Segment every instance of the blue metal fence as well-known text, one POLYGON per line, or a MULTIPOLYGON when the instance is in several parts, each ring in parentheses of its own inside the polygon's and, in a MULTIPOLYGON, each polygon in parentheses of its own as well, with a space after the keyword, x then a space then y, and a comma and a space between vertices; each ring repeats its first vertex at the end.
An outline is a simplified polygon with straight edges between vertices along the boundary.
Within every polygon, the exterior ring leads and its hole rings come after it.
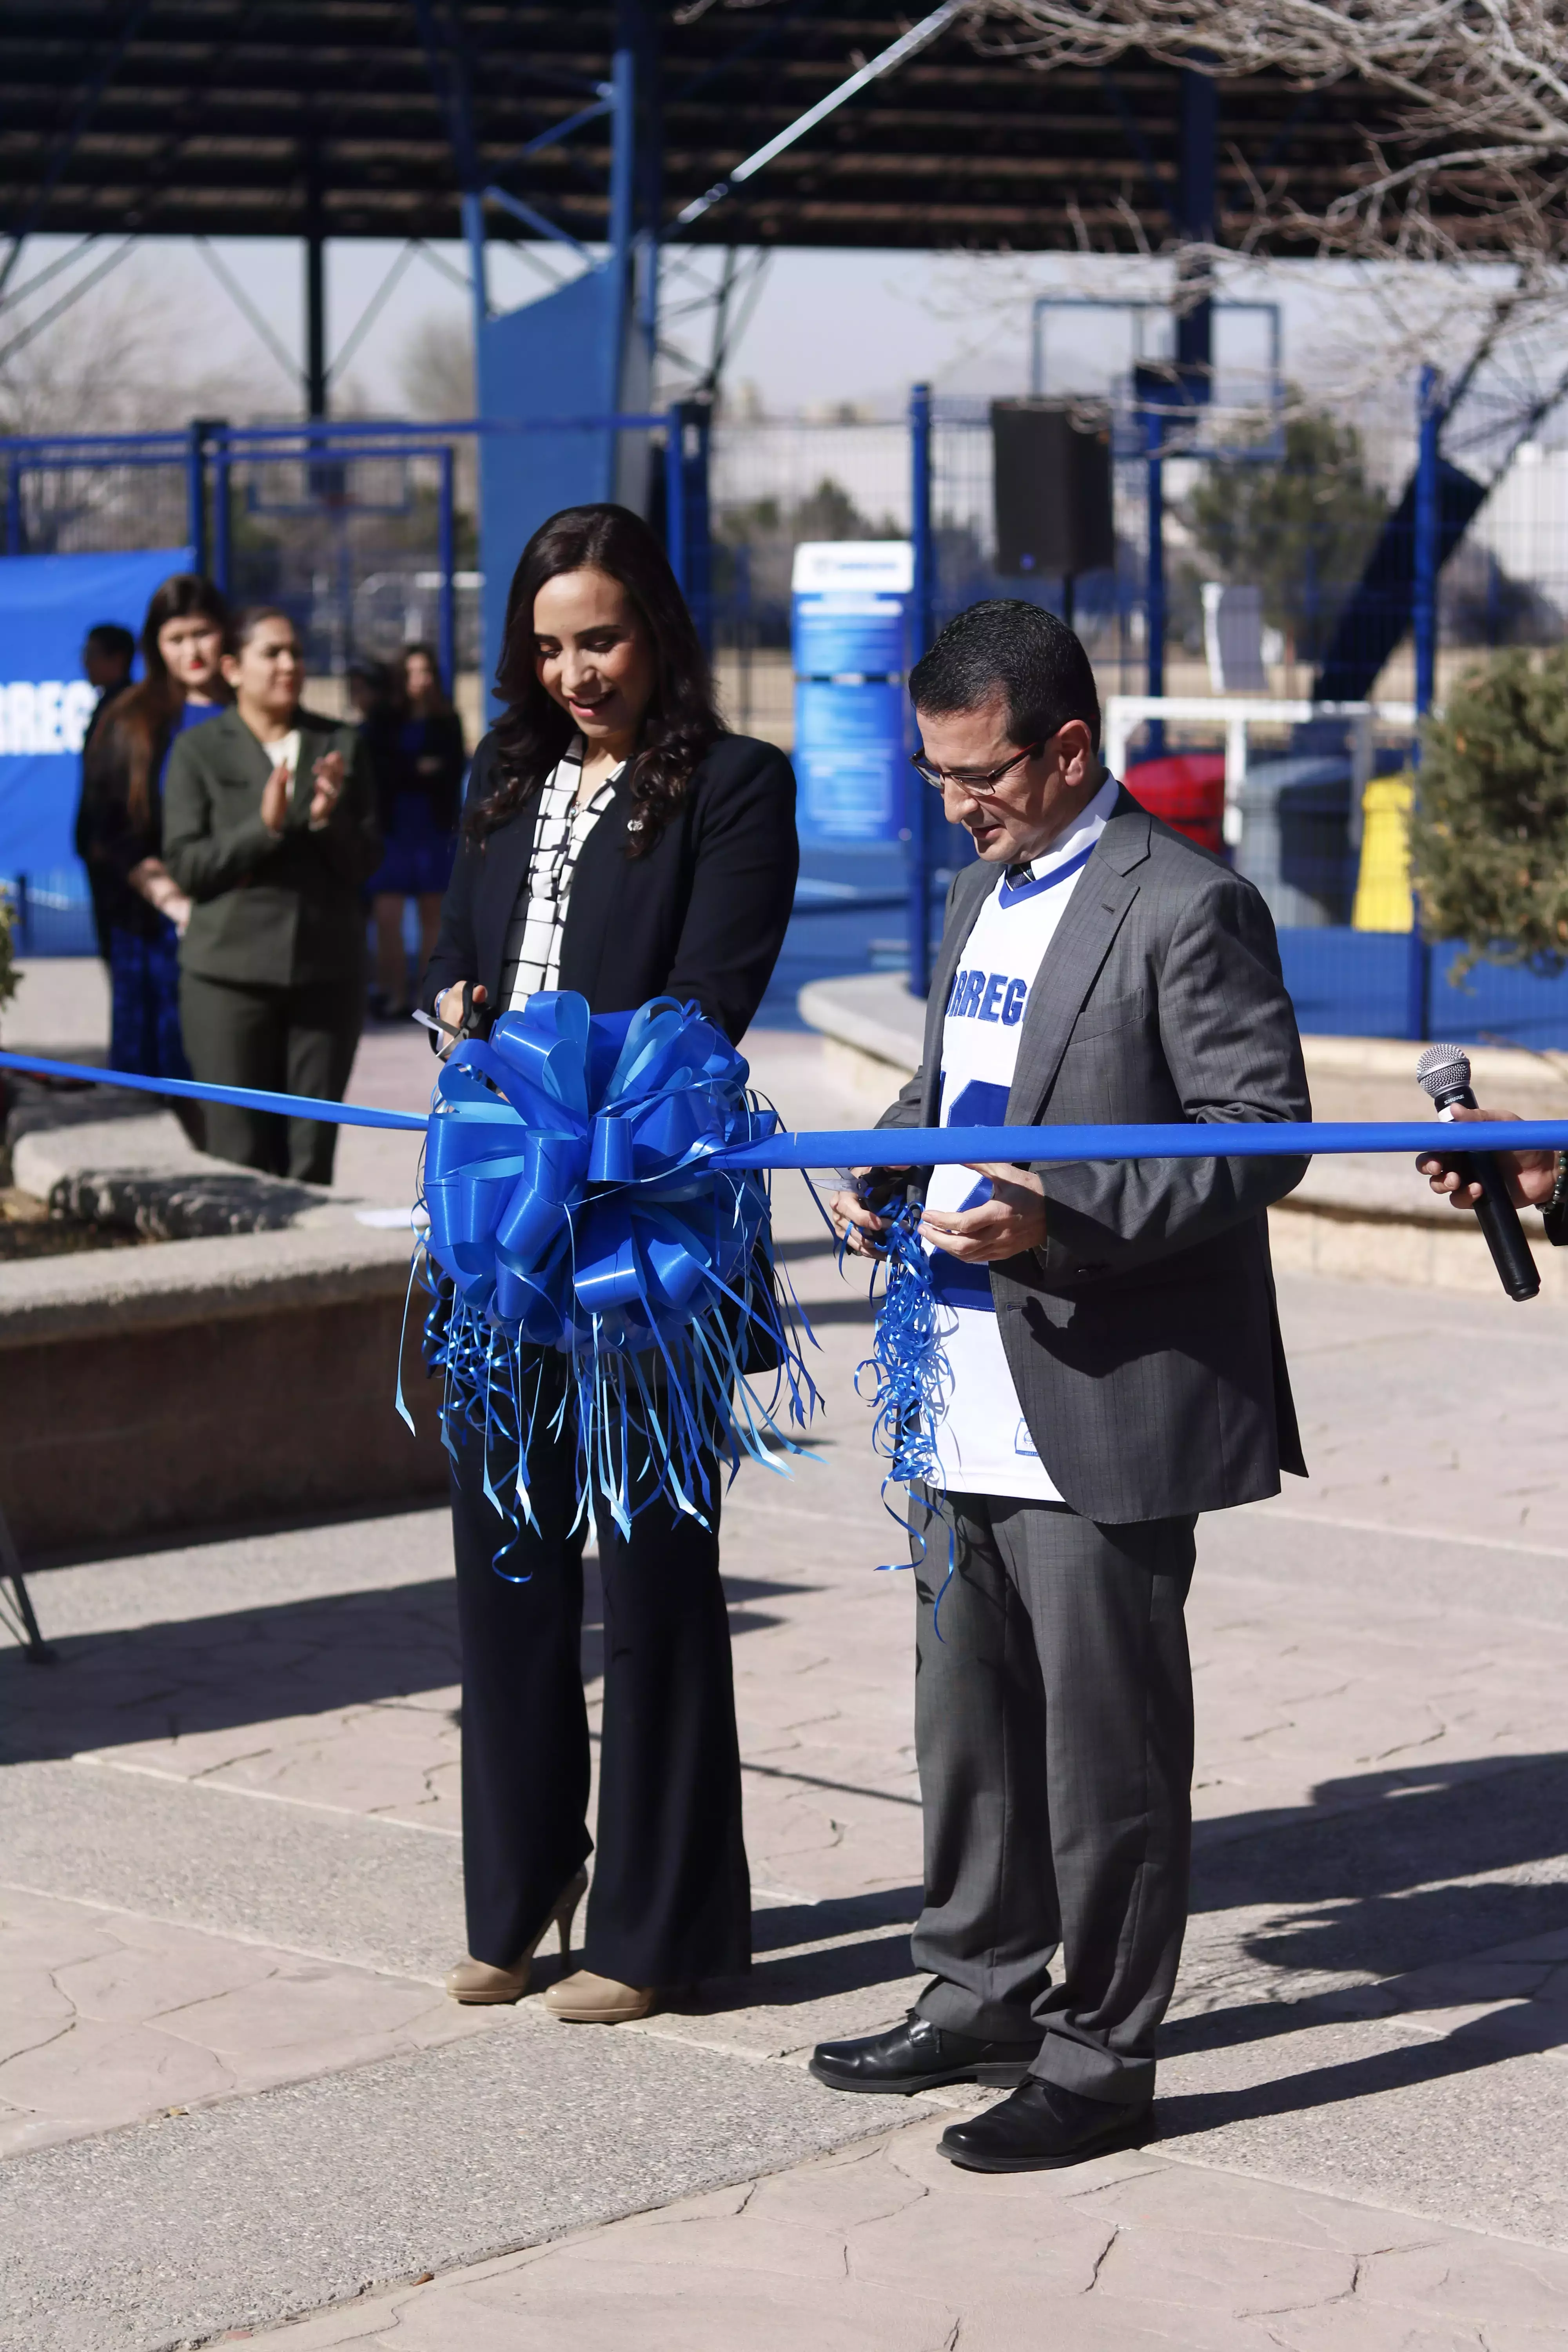
MULTIPOLYGON (((952 614, 984 594, 1022 595, 1060 606, 1061 583, 1004 578, 996 570, 989 404, 934 397, 917 386, 905 417, 713 421, 707 409, 501 424, 351 422, 234 427, 208 421, 169 434, 0 441, 8 551, 157 544, 186 537, 237 598, 278 600, 300 619, 313 667, 337 670, 400 639, 397 582, 418 578, 447 669, 483 667, 471 549, 472 467, 489 435, 550 436, 574 429, 634 437, 650 453, 650 486, 676 570, 715 658, 731 722, 789 743, 792 689, 788 648, 788 558, 800 538, 908 536, 914 548, 910 660, 952 614), (378 608, 366 600, 374 580, 392 583, 378 608)), ((1482 965, 1463 990, 1449 982, 1452 949, 1427 950, 1416 933, 1349 928, 1361 842, 1344 727, 1285 727, 1248 766, 1249 803, 1276 789, 1275 833, 1306 840, 1289 795, 1310 798, 1312 873, 1257 872, 1283 915, 1312 900, 1317 919, 1282 923, 1282 953, 1304 1028, 1383 1035, 1444 1033, 1568 1045, 1568 983, 1482 965)), ((1308 565, 1284 628, 1286 690, 1353 700, 1402 641, 1410 646, 1407 697, 1426 708, 1457 645, 1477 654, 1521 629, 1548 635, 1559 618, 1552 597, 1504 576, 1494 552, 1481 594, 1444 592, 1445 566, 1485 505, 1486 474, 1456 462, 1443 386, 1428 373, 1408 440, 1415 464, 1359 573, 1308 565)), ((1077 582, 1074 617, 1106 691, 1142 689, 1203 657, 1191 566, 1151 576, 1178 465, 1188 485, 1258 458, 1258 450, 1172 457, 1168 407, 1154 437, 1131 393, 1116 420, 1116 566, 1077 582)), ((847 859, 840 848, 807 859, 790 944, 768 1011, 783 1018, 792 972, 900 965, 923 992, 944 884, 964 848, 910 770, 904 841, 847 859)), ((29 877, 22 943, 32 953, 87 946, 83 898, 66 876, 29 877)), ((1215 733, 1172 729, 1163 746, 1145 734, 1129 756, 1214 747, 1215 733)), ((1379 768, 1409 763, 1414 742, 1384 728, 1375 750, 1379 768)), ((1228 845, 1250 872, 1265 834, 1228 845)), ((1281 467, 1277 438, 1262 456, 1281 467)))

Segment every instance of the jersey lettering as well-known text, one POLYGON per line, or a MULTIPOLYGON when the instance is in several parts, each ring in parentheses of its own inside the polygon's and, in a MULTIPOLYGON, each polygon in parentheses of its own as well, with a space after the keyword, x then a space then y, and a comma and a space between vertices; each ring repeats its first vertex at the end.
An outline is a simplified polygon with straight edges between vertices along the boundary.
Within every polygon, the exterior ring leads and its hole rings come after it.
POLYGON ((946 1019, 977 1019, 1011 1027, 1020 1024, 1027 1001, 1029 982, 1021 977, 976 970, 960 970, 955 975, 946 1010, 946 1019))

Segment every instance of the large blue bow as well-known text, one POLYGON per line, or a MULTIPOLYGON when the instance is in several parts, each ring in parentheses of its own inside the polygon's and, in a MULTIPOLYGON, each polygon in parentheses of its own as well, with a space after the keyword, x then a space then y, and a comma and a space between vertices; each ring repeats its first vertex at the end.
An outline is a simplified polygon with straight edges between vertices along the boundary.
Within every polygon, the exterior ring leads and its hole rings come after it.
POLYGON ((759 1171, 725 1169, 724 1152, 774 1133, 777 1116, 747 1095, 748 1064, 696 1007, 658 999, 632 1013, 592 1016, 584 997, 566 992, 539 994, 453 1052, 437 1084, 427 1131, 424 1181, 429 1257, 447 1277, 430 1328, 432 1357, 447 1372, 447 1407, 484 1429, 487 1472, 498 1439, 525 1516, 530 1516, 525 1462, 540 1395, 538 1350, 568 1356, 576 1393, 580 1507, 595 1486, 621 1525, 657 1493, 700 1517, 711 1504, 702 1458, 715 1444, 731 1461, 799 1449, 739 1381, 752 1342, 761 1338, 788 1388, 791 1418, 802 1422, 816 1398, 773 1286, 767 1181, 759 1171))

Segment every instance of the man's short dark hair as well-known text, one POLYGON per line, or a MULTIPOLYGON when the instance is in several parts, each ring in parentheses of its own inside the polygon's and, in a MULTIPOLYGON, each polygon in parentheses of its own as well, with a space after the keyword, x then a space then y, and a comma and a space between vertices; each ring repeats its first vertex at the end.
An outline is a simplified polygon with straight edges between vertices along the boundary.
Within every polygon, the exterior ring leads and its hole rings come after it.
POLYGON ((128 669, 135 654, 135 638, 129 628, 116 623, 102 623, 90 626, 86 635, 85 644, 87 648, 100 655, 122 660, 128 669))
POLYGON ((1000 697, 1005 711, 1008 737, 1020 748, 1048 740, 1068 719, 1085 720, 1097 751, 1100 741, 1100 709, 1090 661, 1078 635, 1054 614, 1023 600, 989 598, 955 615, 910 673, 910 690, 917 713, 942 716, 979 709, 1000 697))

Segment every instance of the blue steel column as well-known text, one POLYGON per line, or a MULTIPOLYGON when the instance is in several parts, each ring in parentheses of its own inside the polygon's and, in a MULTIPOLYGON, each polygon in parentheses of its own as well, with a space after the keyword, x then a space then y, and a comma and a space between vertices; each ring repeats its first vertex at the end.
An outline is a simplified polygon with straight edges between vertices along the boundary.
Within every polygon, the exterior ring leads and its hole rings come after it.
MULTIPOLYGON (((1436 370, 1427 365, 1421 370, 1418 394, 1418 446, 1414 517, 1413 585, 1413 624, 1415 708, 1418 719, 1429 712, 1435 697, 1437 611, 1439 459, 1438 440, 1442 416, 1436 370)), ((1430 1029, 1431 949, 1421 929, 1419 907, 1413 891, 1407 976, 1406 1036, 1425 1040, 1430 1029)), ((1420 752, 1418 740, 1414 759, 1418 770, 1420 752)))
POLYGON ((482 331, 489 315, 483 201, 478 191, 464 191, 460 199, 461 226, 468 255, 476 391, 476 413, 483 414, 483 406, 479 395, 482 331))
POLYGON ((231 510, 231 462, 226 430, 214 437, 213 578, 226 598, 231 592, 232 520, 231 510))
MULTIPOLYGON (((932 641, 935 582, 931 488, 931 457, 930 386, 921 383, 911 388, 910 410, 913 576, 910 613, 911 664, 921 656, 932 641)), ((931 972, 930 935, 930 866, 933 798, 931 788, 910 768, 907 802, 909 815, 908 983, 910 993, 922 999, 929 993, 931 972)))
MULTIPOLYGON (((1182 238, 1189 247, 1214 245, 1216 178, 1217 87, 1210 76, 1186 68, 1180 76, 1178 213, 1182 238)), ((1212 371, 1212 291, 1206 290, 1176 318, 1176 355, 1186 398, 1201 403, 1207 397, 1212 371)), ((1179 289, 1198 283, 1212 290, 1212 271, 1206 257, 1184 253, 1178 259, 1179 289)))
POLYGON ((667 413, 666 485, 666 544, 668 560, 678 583, 683 586, 687 569, 684 429, 684 413, 680 403, 673 404, 667 413))
POLYGON ((449 698, 454 692, 457 663, 454 502, 455 482, 455 457, 450 442, 441 451, 438 517, 438 569, 440 572, 437 654, 443 688, 449 698))
POLYGON ((706 402, 691 401, 673 404, 667 414, 666 500, 666 546, 669 562, 704 646, 711 651, 712 603, 709 482, 710 411, 706 402))
MULTIPOLYGON (((631 229, 632 328, 640 347, 636 399, 622 397, 620 406, 646 411, 649 404, 657 343, 662 202, 662 87, 659 26, 657 16, 646 0, 618 0, 618 46, 631 52, 636 71, 635 143, 631 229)), ((624 361, 623 378, 629 373, 624 361)))
POLYGON ((710 482, 711 442, 711 407, 705 400, 688 404, 688 431, 694 440, 684 467, 686 495, 686 593, 703 647, 711 656, 713 643, 712 555, 710 482))
MULTIPOLYGON (((607 326, 601 351, 602 378, 596 404, 607 415, 645 411, 652 394, 654 343, 646 323, 648 232, 657 230, 657 219, 647 219, 642 152, 650 109, 641 82, 651 75, 649 28, 640 0, 619 0, 612 69, 611 157, 608 190, 607 326)), ((610 430, 604 440, 604 496, 639 505, 646 499, 646 469, 637 460, 647 444, 610 430)))
POLYGON ((206 522, 205 472, 203 426, 194 420, 188 429, 186 458, 187 537, 192 551, 193 568, 197 574, 205 574, 208 564, 208 538, 206 522))
MULTIPOLYGON (((612 65, 613 104, 611 163, 608 194, 608 266, 616 277, 624 305, 626 291, 634 223, 636 135, 636 59, 630 47, 622 46, 616 50, 612 65)), ((605 404, 606 411, 613 414, 619 399, 619 349, 610 354, 615 370, 605 404)))
MULTIPOLYGON (((1146 567, 1145 597, 1146 648, 1146 694, 1162 697, 1164 692, 1164 643, 1166 600, 1164 570, 1163 456, 1165 425, 1164 410, 1157 399, 1145 393, 1144 416, 1146 455, 1146 567)), ((1163 722, 1154 721, 1151 729, 1151 747, 1157 756, 1163 746, 1163 722)))
MULTIPOLYGON (((1200 278, 1206 288, 1201 299, 1177 312, 1174 335, 1177 380, 1162 399, 1163 387, 1144 382, 1144 423, 1146 458, 1146 692, 1152 697, 1165 693, 1164 643, 1168 612, 1163 543, 1163 457, 1166 442, 1166 404, 1171 400, 1188 407, 1205 404, 1212 385, 1212 301, 1209 264, 1184 252, 1176 260, 1178 296, 1200 278)), ((1215 234, 1217 90, 1210 77, 1187 69, 1180 74, 1177 217, 1181 236, 1188 247, 1212 245, 1215 234)), ((1166 745, 1163 721, 1154 720, 1148 730, 1148 755, 1161 757, 1166 745)))
POLYGON ((18 556, 23 551, 22 469, 20 458, 13 455, 8 467, 6 506, 6 553, 18 556))

